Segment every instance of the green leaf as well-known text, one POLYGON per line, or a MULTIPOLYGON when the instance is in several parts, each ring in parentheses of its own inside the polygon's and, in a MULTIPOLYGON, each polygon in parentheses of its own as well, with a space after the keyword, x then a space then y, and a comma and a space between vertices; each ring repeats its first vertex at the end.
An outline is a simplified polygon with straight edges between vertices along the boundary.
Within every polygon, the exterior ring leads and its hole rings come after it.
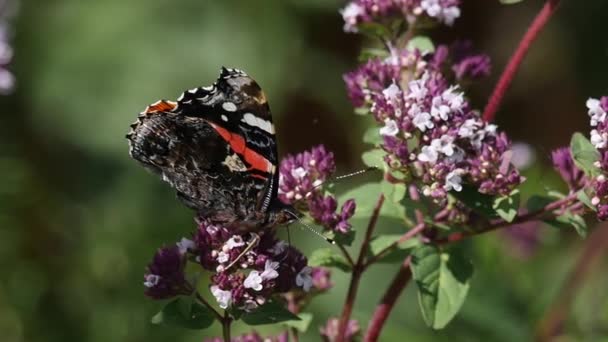
POLYGON ((493 218, 497 216, 497 214, 493 207, 494 203, 494 197, 484 194, 479 193, 475 187, 468 185, 463 185, 463 189, 459 192, 455 191, 450 191, 451 195, 479 214, 487 218, 493 218))
POLYGON ((365 62, 373 58, 380 58, 384 59, 390 55, 389 52, 384 49, 374 48, 364 48, 361 52, 358 57, 359 62, 365 62))
POLYGON ((425 245, 417 248, 413 251, 411 265, 414 279, 417 285, 419 302, 424 320, 432 329, 441 329, 445 327, 461 308, 469 289, 469 282, 473 272, 472 264, 460 253, 460 249, 454 249, 450 252, 440 251, 437 247, 425 245))
POLYGON ((500 3, 506 5, 510 5, 518 3, 524 1, 522 0, 499 0, 500 3))
MULTIPOLYGON (((378 260, 379 263, 393 263, 402 262, 407 255, 409 254, 410 250, 420 245, 420 241, 416 238, 412 238, 402 243, 398 244, 387 252, 384 257, 378 260)), ((399 240, 403 236, 400 234, 387 234, 374 237, 370 242, 370 246, 368 254, 368 257, 374 257, 391 245, 399 240)))
POLYGON ((309 259, 309 265, 314 267, 318 266, 335 267, 345 272, 351 272, 351 267, 346 258, 337 252, 333 249, 329 248, 322 248, 314 251, 309 259))
POLYGON ((508 222, 512 222, 517 215, 519 207, 520 199, 520 193, 518 189, 514 189, 508 196, 503 196, 495 198, 494 202, 492 207, 501 218, 508 222))
POLYGON ((394 184, 383 180, 382 185, 382 191, 385 195, 386 199, 387 199, 395 203, 401 202, 405 195, 407 191, 407 186, 402 183, 398 183, 394 184))
POLYGON ((593 164, 600 159, 600 154, 587 138, 582 134, 577 132, 573 134, 570 146, 572 157, 577 167, 583 171, 588 177, 594 177, 600 174, 599 169, 593 164))
POLYGON ((295 320, 301 320, 298 316, 292 313, 288 310, 281 304, 277 302, 273 301, 272 302, 268 302, 251 312, 245 313, 240 317, 246 324, 251 325, 258 325, 271 324, 295 320))
POLYGON ((286 321, 284 324, 288 327, 294 328, 298 330, 299 332, 304 333, 307 331, 313 318, 313 314, 311 313, 303 312, 305 313, 299 313, 298 315, 300 319, 301 320, 296 320, 286 321))
POLYGON ((178 326, 190 329, 205 329, 209 327, 215 319, 214 315, 209 309, 202 305, 193 301, 193 299, 189 297, 180 297, 173 300, 167 304, 151 319, 151 323, 156 324, 162 324, 178 326))
POLYGON ((418 49, 420 52, 425 53, 427 52, 431 53, 435 51, 435 47, 432 41, 429 37, 423 36, 416 36, 409 40, 407 44, 407 49, 410 50, 418 49))
POLYGON ((379 128, 375 126, 373 126, 368 128, 365 132, 363 136, 363 141, 366 143, 376 146, 382 143, 382 138, 379 133, 379 128))
POLYGON ((370 109, 367 107, 357 107, 359 108, 355 108, 354 111, 355 114, 358 115, 364 116, 370 114, 370 109))
POLYGON ((532 195, 528 200, 526 204, 526 208, 531 212, 533 211, 537 211, 542 209, 546 206, 554 201, 552 198, 546 196, 536 195, 532 195))
POLYGON ((359 32, 372 38, 386 38, 391 36, 391 32, 386 26, 379 23, 371 22, 366 22, 358 25, 359 32))
POLYGON ((587 206, 589 208, 595 211, 597 210, 596 206, 595 206, 591 203, 591 199, 590 199, 588 194, 586 193, 585 189, 582 189, 577 192, 577 199, 587 206))
POLYGON ((368 166, 373 167, 384 168, 384 160, 383 158, 386 154, 386 152, 380 149, 372 149, 374 150, 367 151, 362 154, 362 159, 364 164, 368 166))
POLYGON ((584 238, 586 237, 588 228, 585 221, 582 216, 573 214, 568 211, 563 214, 559 216, 552 220, 545 220, 544 222, 552 226, 557 228, 562 229, 574 228, 579 235, 584 238))

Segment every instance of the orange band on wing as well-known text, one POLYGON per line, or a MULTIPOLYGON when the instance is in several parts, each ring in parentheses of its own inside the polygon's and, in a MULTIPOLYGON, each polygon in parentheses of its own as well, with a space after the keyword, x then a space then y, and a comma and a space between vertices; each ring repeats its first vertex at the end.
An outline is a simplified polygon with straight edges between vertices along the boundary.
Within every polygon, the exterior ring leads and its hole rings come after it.
POLYGON ((171 111, 177 107, 177 103, 169 101, 161 100, 147 107, 145 111, 146 114, 149 113, 168 111, 171 111))
POLYGON ((209 123, 231 147, 236 153, 243 157, 246 162, 251 165, 252 169, 258 170, 263 172, 270 173, 272 169, 272 165, 270 161, 255 151, 246 147, 245 141, 243 137, 237 134, 233 134, 224 128, 210 122, 209 123))

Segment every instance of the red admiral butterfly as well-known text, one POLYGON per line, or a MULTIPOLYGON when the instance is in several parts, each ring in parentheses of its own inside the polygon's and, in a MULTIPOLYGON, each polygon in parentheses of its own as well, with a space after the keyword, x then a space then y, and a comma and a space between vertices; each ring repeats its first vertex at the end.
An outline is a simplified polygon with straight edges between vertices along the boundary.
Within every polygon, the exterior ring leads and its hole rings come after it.
POLYGON ((131 157, 158 174, 175 189, 180 200, 210 222, 240 231, 254 231, 286 223, 294 219, 293 209, 279 201, 277 197, 278 183, 277 150, 274 127, 269 106, 264 93, 257 83, 241 70, 222 68, 219 77, 213 85, 185 91, 176 101, 161 100, 147 107, 138 117, 127 137, 129 141, 131 157))

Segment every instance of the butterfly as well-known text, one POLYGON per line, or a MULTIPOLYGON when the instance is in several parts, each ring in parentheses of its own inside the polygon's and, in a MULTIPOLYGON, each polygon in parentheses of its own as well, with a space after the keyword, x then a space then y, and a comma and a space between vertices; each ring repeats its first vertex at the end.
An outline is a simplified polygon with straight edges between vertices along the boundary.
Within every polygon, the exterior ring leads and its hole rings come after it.
POLYGON ((222 67, 219 77, 214 84, 185 91, 176 101, 161 100, 148 106, 137 118, 127 136, 130 156, 147 168, 158 174, 177 191, 177 197, 187 206, 197 211, 198 215, 213 224, 217 224, 237 231, 248 232, 258 231, 290 222, 297 217, 293 208, 282 203, 277 197, 279 178, 277 144, 271 113, 265 94, 257 83, 243 71, 222 67))

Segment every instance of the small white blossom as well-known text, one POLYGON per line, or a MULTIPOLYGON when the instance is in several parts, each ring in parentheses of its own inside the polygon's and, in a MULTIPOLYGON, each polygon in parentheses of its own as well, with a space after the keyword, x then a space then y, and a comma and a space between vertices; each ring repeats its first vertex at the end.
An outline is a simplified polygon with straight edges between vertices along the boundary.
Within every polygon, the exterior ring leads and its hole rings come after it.
POLYGON ((225 309, 231 304, 232 296, 230 291, 221 290, 217 285, 214 285, 209 288, 216 299, 220 308, 225 309))
POLYGON ((431 111, 431 115, 436 119, 440 119, 445 121, 448 120, 451 111, 450 107, 444 104, 442 98, 437 96, 433 98, 432 102, 431 111))
POLYGON ((179 242, 176 243, 177 246, 180 254, 182 254, 182 255, 188 252, 188 250, 194 250, 195 246, 195 244, 193 241, 186 238, 182 238, 179 242))
POLYGON ((313 285, 312 272, 312 268, 307 266, 306 266, 297 274, 296 279, 296 285, 303 288, 305 292, 308 292, 313 285))
POLYGON ((452 26, 455 20, 460 17, 461 13, 460 9, 459 8, 455 6, 450 6, 452 7, 445 8, 443 11, 443 20, 447 26, 452 26))
POLYGON ((278 277, 280 275, 277 271, 279 264, 278 262, 274 262, 270 260, 266 260, 265 267, 265 268, 261 275, 261 278, 265 280, 270 280, 278 277))
POLYGON ((225 263, 229 261, 230 260, 230 256, 229 254, 224 252, 225 251, 221 251, 218 253, 217 260, 220 263, 225 263))
POLYGON ((470 138, 474 136, 480 124, 477 119, 468 119, 460 126, 459 131, 458 133, 459 137, 466 138, 470 138))
POLYGON ((595 129, 590 132, 591 136, 590 140, 594 147, 598 149, 604 148, 607 146, 608 142, 608 137, 606 133, 601 134, 596 130, 595 129))
POLYGON ((340 12, 345 22, 344 29, 347 32, 357 32, 356 25, 357 21, 357 17, 364 14, 364 8, 355 2, 351 2, 343 9, 340 12))
POLYGON ((244 281, 243 286, 246 288, 250 288, 256 291, 260 291, 263 287, 261 283, 262 283, 263 280, 258 271, 251 271, 247 277, 244 281))
POLYGON ((461 111, 464 104, 465 103, 463 93, 461 92, 456 92, 459 86, 453 86, 445 90, 442 94, 442 99, 447 102, 450 108, 454 111, 461 111))
POLYGON ((160 276, 153 274, 147 274, 145 278, 144 286, 148 288, 151 288, 158 284, 161 278, 160 276))
POLYGON ((439 138, 440 139, 435 139, 431 142, 431 146, 435 151, 440 152, 444 154, 449 157, 453 155, 454 153, 454 149, 455 147, 453 143, 454 138, 448 135, 444 135, 439 138))
POLYGON ((286 241, 280 240, 271 248, 269 250, 274 256, 278 255, 284 252, 286 249, 288 245, 286 241))
POLYGON ((380 135, 387 136, 395 136, 398 134, 399 130, 396 121, 387 118, 386 120, 385 118, 385 126, 381 128, 380 129, 379 131, 380 135))
POLYGON ((427 128, 430 129, 434 127, 434 124, 429 113, 424 112, 420 112, 413 118, 412 122, 420 131, 424 132, 427 128))
POLYGON ((407 97, 410 99, 422 100, 427 96, 428 90, 425 85, 428 78, 428 74, 426 72, 420 79, 416 80, 410 81, 408 85, 409 93, 407 97))
POLYGON ((591 119, 591 126, 597 126, 597 124, 605 121, 606 117, 606 113, 602 107, 601 108, 601 103, 598 99, 590 98, 589 98, 586 103, 588 110, 589 108, 588 113, 591 119))
POLYGON ((458 192, 462 191, 462 181, 461 174, 462 174, 464 170, 460 169, 456 169, 446 174, 444 189, 448 191, 452 190, 452 189, 458 192))
POLYGON ((423 146, 421 149, 421 153, 419 153, 417 157, 419 161, 425 162, 434 163, 437 161, 438 156, 438 152, 431 146, 423 146))
POLYGON ((292 176, 297 179, 301 179, 305 177, 306 176, 308 172, 304 168, 300 167, 299 167, 292 170, 291 173, 292 176))
POLYGON ((237 235, 233 235, 226 243, 225 246, 230 250, 234 248, 244 246, 245 244, 241 236, 237 235))
POLYGON ((394 83, 391 84, 391 85, 382 91, 383 94, 386 100, 392 103, 396 103, 399 98, 399 96, 401 92, 400 88, 394 83))

